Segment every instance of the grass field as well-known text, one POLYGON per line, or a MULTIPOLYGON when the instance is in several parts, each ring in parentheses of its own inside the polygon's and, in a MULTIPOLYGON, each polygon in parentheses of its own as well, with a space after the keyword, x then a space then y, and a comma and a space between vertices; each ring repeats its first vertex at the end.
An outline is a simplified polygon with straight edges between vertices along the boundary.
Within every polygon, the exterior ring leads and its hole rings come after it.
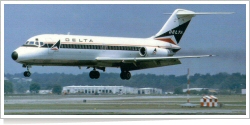
POLYGON ((218 102, 223 104, 223 107, 214 107, 210 108, 206 107, 200 107, 200 98, 203 96, 190 96, 190 102, 198 105, 192 108, 186 107, 182 107, 179 105, 186 103, 186 95, 176 96, 168 96, 164 95, 160 96, 149 96, 127 95, 5 95, 4 100, 4 114, 7 115, 190 115, 188 114, 195 115, 246 115, 246 95, 218 95, 218 102), (86 100, 86 102, 83 101, 86 100))

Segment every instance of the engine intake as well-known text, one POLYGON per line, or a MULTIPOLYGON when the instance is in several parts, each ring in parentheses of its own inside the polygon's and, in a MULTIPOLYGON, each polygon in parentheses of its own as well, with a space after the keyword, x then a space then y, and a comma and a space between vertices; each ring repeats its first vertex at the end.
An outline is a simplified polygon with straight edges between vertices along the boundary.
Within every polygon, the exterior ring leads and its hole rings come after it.
POLYGON ((140 56, 141 56, 145 57, 147 54, 146 48, 145 47, 141 47, 139 50, 139 52, 140 56))
POLYGON ((155 57, 164 56, 168 56, 173 55, 173 52, 168 49, 163 48, 151 47, 141 47, 139 50, 139 52, 140 56, 144 57, 148 56, 146 57, 155 57))

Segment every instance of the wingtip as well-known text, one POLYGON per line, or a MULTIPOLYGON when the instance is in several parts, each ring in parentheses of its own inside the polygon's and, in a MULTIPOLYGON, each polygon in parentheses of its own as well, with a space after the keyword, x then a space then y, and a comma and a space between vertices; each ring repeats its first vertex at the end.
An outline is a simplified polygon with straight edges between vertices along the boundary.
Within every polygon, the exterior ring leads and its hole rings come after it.
POLYGON ((211 57, 216 56, 218 55, 209 55, 211 57))

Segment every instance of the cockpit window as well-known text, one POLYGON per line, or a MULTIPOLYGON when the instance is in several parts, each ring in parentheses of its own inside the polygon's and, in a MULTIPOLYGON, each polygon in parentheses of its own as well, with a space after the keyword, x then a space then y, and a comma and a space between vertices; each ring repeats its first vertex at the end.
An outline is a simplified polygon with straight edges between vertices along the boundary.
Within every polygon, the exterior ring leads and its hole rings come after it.
POLYGON ((35 45, 34 42, 35 41, 31 41, 30 40, 29 45, 35 45))
POLYGON ((29 41, 28 41, 23 45, 34 45, 39 46, 39 42, 29 41))
POLYGON ((32 46, 39 46, 37 47, 41 46, 39 47, 44 46, 47 45, 43 43, 45 42, 37 41, 33 42, 35 41, 28 41, 26 42, 25 42, 24 46, 27 46, 32 45, 30 46, 34 45, 32 46))

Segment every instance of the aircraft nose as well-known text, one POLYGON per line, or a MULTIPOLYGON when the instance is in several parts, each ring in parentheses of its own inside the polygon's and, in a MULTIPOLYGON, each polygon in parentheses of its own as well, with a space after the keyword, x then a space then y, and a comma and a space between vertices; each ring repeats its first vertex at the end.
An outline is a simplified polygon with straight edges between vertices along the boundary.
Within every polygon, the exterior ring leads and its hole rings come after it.
POLYGON ((15 51, 14 51, 11 56, 13 60, 17 60, 18 56, 18 53, 15 51))

